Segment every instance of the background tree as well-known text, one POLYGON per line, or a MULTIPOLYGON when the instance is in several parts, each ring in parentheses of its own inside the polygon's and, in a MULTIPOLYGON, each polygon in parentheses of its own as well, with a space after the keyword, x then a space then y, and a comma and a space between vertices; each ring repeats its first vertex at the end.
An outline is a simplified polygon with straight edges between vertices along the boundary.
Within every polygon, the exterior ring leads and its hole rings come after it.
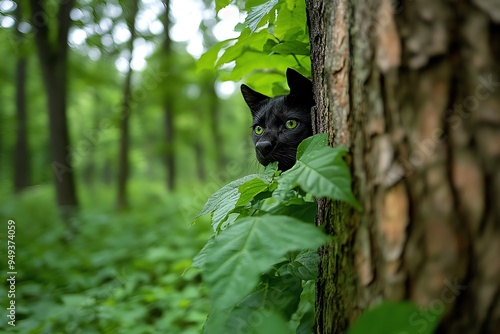
MULTIPOLYGON (((439 331, 443 333, 495 333, 500 331, 500 267, 498 257, 500 250, 500 212, 498 204, 500 193, 500 70, 497 60, 500 56, 499 16, 493 1, 452 3, 436 2, 391 2, 387 0, 367 2, 308 0, 312 66, 316 100, 315 121, 317 132, 328 132, 332 145, 346 145, 350 150, 355 189, 365 211, 358 213, 339 203, 321 202, 318 220, 335 239, 336 245, 325 246, 321 252, 320 277, 317 286, 316 333, 341 333, 364 311, 382 300, 410 300, 435 312, 433 317, 446 308, 439 331)), ((407 319, 417 329, 425 327, 428 321, 421 315, 407 319)))
POLYGON ((20 1, 15 10, 15 16, 16 22, 14 26, 15 34, 19 52, 16 67, 16 100, 17 122, 17 131, 16 142, 14 150, 14 188, 17 193, 30 185, 30 167, 28 141, 27 129, 28 125, 27 118, 26 90, 27 66, 27 58, 24 50, 20 51, 25 41, 24 35, 20 30, 20 25, 22 21, 22 7, 20 1))
POLYGON ((50 131, 50 144, 52 156, 57 202, 64 216, 70 215, 78 205, 72 160, 71 154, 67 150, 71 147, 69 137, 67 115, 67 71, 68 49, 68 34, 71 23, 70 14, 74 4, 74 0, 63 1, 58 5, 55 17, 57 29, 53 32, 50 27, 49 16, 44 3, 36 0, 30 0, 31 16, 31 25, 35 30, 35 42, 43 77, 48 106, 50 131))
POLYGON ((127 195, 127 183, 129 176, 129 143, 130 139, 129 128, 130 128, 129 121, 132 110, 132 78, 133 72, 132 65, 134 46, 134 42, 137 34, 135 24, 136 19, 139 8, 139 0, 130 0, 125 7, 125 19, 127 27, 130 33, 130 37, 127 45, 129 53, 127 73, 126 74, 123 86, 123 99, 119 125, 120 129, 119 160, 118 179, 117 183, 118 187, 117 198, 117 207, 122 210, 128 206, 127 195))
MULTIPOLYGON (((171 192, 175 186, 176 169, 175 162, 175 147, 174 142, 175 138, 174 127, 175 117, 174 119, 173 94, 166 92, 164 99, 164 106, 165 144, 166 149, 165 152, 165 163, 167 182, 167 187, 171 192)), ((168 71, 172 65, 172 42, 170 36, 171 19, 170 0, 164 0, 165 11, 163 19, 164 29, 164 39, 163 48, 165 61, 167 65, 165 70, 168 71)))

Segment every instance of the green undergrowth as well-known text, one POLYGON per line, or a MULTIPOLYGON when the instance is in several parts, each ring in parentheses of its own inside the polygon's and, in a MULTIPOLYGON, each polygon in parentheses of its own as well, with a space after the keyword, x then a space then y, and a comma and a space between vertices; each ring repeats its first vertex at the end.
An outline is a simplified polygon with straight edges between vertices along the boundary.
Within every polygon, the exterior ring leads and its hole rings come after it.
MULTIPOLYGON (((83 207, 72 222, 79 232, 75 235, 68 235, 66 226, 58 218, 51 186, 40 186, 29 188, 20 196, 3 199, 0 209, 0 216, 3 222, 12 219, 16 221, 16 269, 18 273, 16 285, 16 327, 6 326, 6 318, 1 320, 1 331, 30 333, 199 333, 209 308, 206 289, 202 286, 199 273, 195 270, 185 271, 190 266, 193 257, 202 247, 210 232, 206 225, 188 226, 185 209, 189 205, 192 197, 190 193, 168 195, 155 184, 130 184, 134 194, 130 211, 117 214, 108 206, 114 199, 114 191, 103 186, 82 193, 83 207)), ((7 285, 0 285, 0 295, 7 296, 7 285)))

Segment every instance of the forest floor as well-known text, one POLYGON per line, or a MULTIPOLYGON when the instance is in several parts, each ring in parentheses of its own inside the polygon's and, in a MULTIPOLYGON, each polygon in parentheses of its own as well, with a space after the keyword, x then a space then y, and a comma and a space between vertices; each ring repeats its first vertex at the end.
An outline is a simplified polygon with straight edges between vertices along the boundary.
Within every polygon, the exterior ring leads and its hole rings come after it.
MULTIPOLYGON (((9 219, 15 221, 15 269, 17 273, 15 288, 15 327, 7 324, 8 317, 3 316, 0 324, 7 332, 32 333, 199 333, 209 311, 209 302, 198 271, 190 266, 192 259, 211 236, 210 223, 202 218, 196 225, 190 225, 198 209, 192 202, 194 194, 178 193, 168 194, 157 185, 141 183, 131 183, 131 207, 127 212, 117 213, 113 210, 114 190, 104 186, 88 188, 81 198, 82 207, 71 223, 79 231, 73 235, 68 234, 68 228, 58 217, 52 187, 43 185, 29 188, 19 196, 1 200, 0 214, 5 230, 0 232, 2 243, 2 269, 7 261, 7 223, 9 219)), ((7 300, 9 284, 0 285, 1 300, 7 300)), ((1 305, 4 310, 9 305, 1 305)))

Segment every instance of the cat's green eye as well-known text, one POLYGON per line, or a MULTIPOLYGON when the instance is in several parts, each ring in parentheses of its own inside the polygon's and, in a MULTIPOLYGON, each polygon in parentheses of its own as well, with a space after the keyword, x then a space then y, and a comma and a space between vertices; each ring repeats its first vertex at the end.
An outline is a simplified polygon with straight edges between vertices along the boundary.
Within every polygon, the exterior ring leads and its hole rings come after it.
POLYGON ((287 123, 286 121, 285 126, 289 129, 293 129, 297 127, 298 123, 296 120, 289 119, 291 120, 287 120, 287 123))
POLYGON ((255 134, 260 135, 264 132, 264 131, 263 127, 257 125, 257 126, 254 127, 254 130, 255 134))

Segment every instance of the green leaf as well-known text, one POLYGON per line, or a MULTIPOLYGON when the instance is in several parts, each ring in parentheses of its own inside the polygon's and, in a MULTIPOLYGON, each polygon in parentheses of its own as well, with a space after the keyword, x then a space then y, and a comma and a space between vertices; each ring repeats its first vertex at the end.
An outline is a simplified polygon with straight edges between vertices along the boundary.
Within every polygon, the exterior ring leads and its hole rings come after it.
POLYGON ((216 44, 203 54, 197 62, 197 72, 200 72, 204 70, 214 70, 216 61, 217 61, 220 50, 232 41, 237 39, 229 39, 220 42, 216 44))
POLYGON ((205 264, 202 274, 209 289, 209 293, 214 309, 226 309, 234 306, 239 302, 257 285, 260 275, 266 272, 289 251, 316 248, 328 240, 326 235, 314 226, 286 216, 274 216, 266 215, 258 217, 247 217, 238 220, 220 233, 206 249, 205 264))
POLYGON ((261 309, 253 309, 251 310, 243 310, 238 323, 233 324, 226 333, 239 333, 262 334, 295 334, 288 325, 287 321, 281 316, 273 312, 261 309), (259 319, 259 322, 249 321, 252 319, 259 319))
POLYGON ((244 53, 250 49, 256 50, 260 50, 264 44, 268 35, 268 34, 265 30, 255 33, 251 33, 249 29, 244 29, 238 38, 235 44, 227 48, 222 55, 217 61, 215 66, 218 67, 237 59, 244 53))
POLYGON ((305 281, 312 280, 316 280, 318 276, 318 272, 319 256, 316 250, 312 251, 309 251, 299 254, 295 260, 279 268, 278 272, 283 275, 288 274, 292 275, 305 281))
MULTIPOLYGON (((282 41, 289 31, 299 28, 304 32, 307 31, 307 25, 306 14, 305 1, 296 0, 291 9, 288 3, 283 3, 279 9, 277 19, 275 23, 275 27, 274 34, 282 41)), ((307 42, 307 34, 303 34, 304 39, 303 42, 307 42)))
POLYGON ((260 174, 253 174, 243 177, 228 184, 220 189, 211 196, 196 217, 197 218, 205 214, 212 213, 212 226, 215 232, 219 229, 220 223, 224 221, 228 215, 230 213, 238 206, 244 206, 256 195, 265 190, 272 181, 273 177, 277 170, 277 164, 271 164, 266 167, 264 172, 260 174), (254 181, 256 178, 261 182, 254 181), (240 198, 243 194, 243 198, 241 201, 240 198), (240 192, 240 187, 243 192, 240 192))
POLYGON ((283 173, 277 180, 279 184, 273 196, 279 200, 287 197, 287 193, 298 186, 304 191, 309 193, 316 197, 325 197, 346 202, 355 208, 361 211, 361 207, 354 196, 351 189, 351 178, 349 169, 343 158, 347 151, 344 147, 331 148, 325 144, 325 134, 310 137, 304 140, 299 146, 297 154, 298 159, 295 165, 289 170, 283 173))
POLYGON ((300 159, 305 154, 307 155, 324 147, 328 147, 328 134, 326 133, 320 133, 305 139, 299 146, 297 150, 297 159, 300 159))
POLYGON ((375 334, 397 334, 401 333, 414 334, 433 334, 439 322, 442 312, 437 312, 434 310, 424 309, 420 309, 412 303, 408 302, 385 302, 362 314, 360 318, 348 329, 348 334, 364 334, 368 333, 375 334))
POLYGON ((278 0, 270 0, 265 3, 251 8, 246 19, 246 22, 252 33, 256 30, 260 23, 265 17, 269 15, 269 14, 278 3, 278 0))
POLYGON ((272 47, 272 51, 277 53, 287 55, 287 54, 300 55, 304 55, 308 56, 310 53, 309 43, 306 43, 298 41, 284 41, 272 47))
POLYGON ((267 183, 258 178, 249 181, 241 185, 238 189, 240 195, 239 199, 235 206, 244 206, 258 194, 268 189, 269 183, 267 183))
POLYGON ((265 207, 262 209, 267 213, 275 215, 283 215, 292 217, 301 220, 305 222, 310 223, 314 222, 316 216, 317 210, 317 203, 305 201, 301 198, 291 198, 293 199, 283 202, 275 203, 267 208, 265 207))
POLYGON ((264 275, 260 283, 255 290, 240 303, 235 310, 237 314, 239 308, 248 309, 260 309, 264 304, 267 308, 271 308, 275 313, 279 313, 287 319, 291 317, 296 310, 300 301, 300 297, 302 290, 302 280, 289 274, 285 274, 281 276, 276 276, 273 269, 270 274, 264 275))
POLYGON ((204 266, 205 266, 206 260, 207 249, 212 242, 214 241, 214 237, 212 236, 207 242, 199 253, 195 256, 191 265, 193 267, 203 270, 204 266))
POLYGON ((315 317, 314 312, 312 309, 304 314, 300 321, 300 323, 297 329, 296 334, 311 334, 313 333, 313 329, 315 317))
POLYGON ((231 3, 231 0, 217 0, 215 1, 216 7, 216 13, 217 13, 223 8, 227 6, 231 3))
POLYGON ((196 217, 197 218, 202 215, 212 213, 212 226, 214 226, 214 230, 217 230, 217 227, 234 208, 235 208, 241 194, 239 193, 238 189, 241 185, 258 177, 258 174, 252 174, 234 181, 221 188, 211 196, 196 217))

